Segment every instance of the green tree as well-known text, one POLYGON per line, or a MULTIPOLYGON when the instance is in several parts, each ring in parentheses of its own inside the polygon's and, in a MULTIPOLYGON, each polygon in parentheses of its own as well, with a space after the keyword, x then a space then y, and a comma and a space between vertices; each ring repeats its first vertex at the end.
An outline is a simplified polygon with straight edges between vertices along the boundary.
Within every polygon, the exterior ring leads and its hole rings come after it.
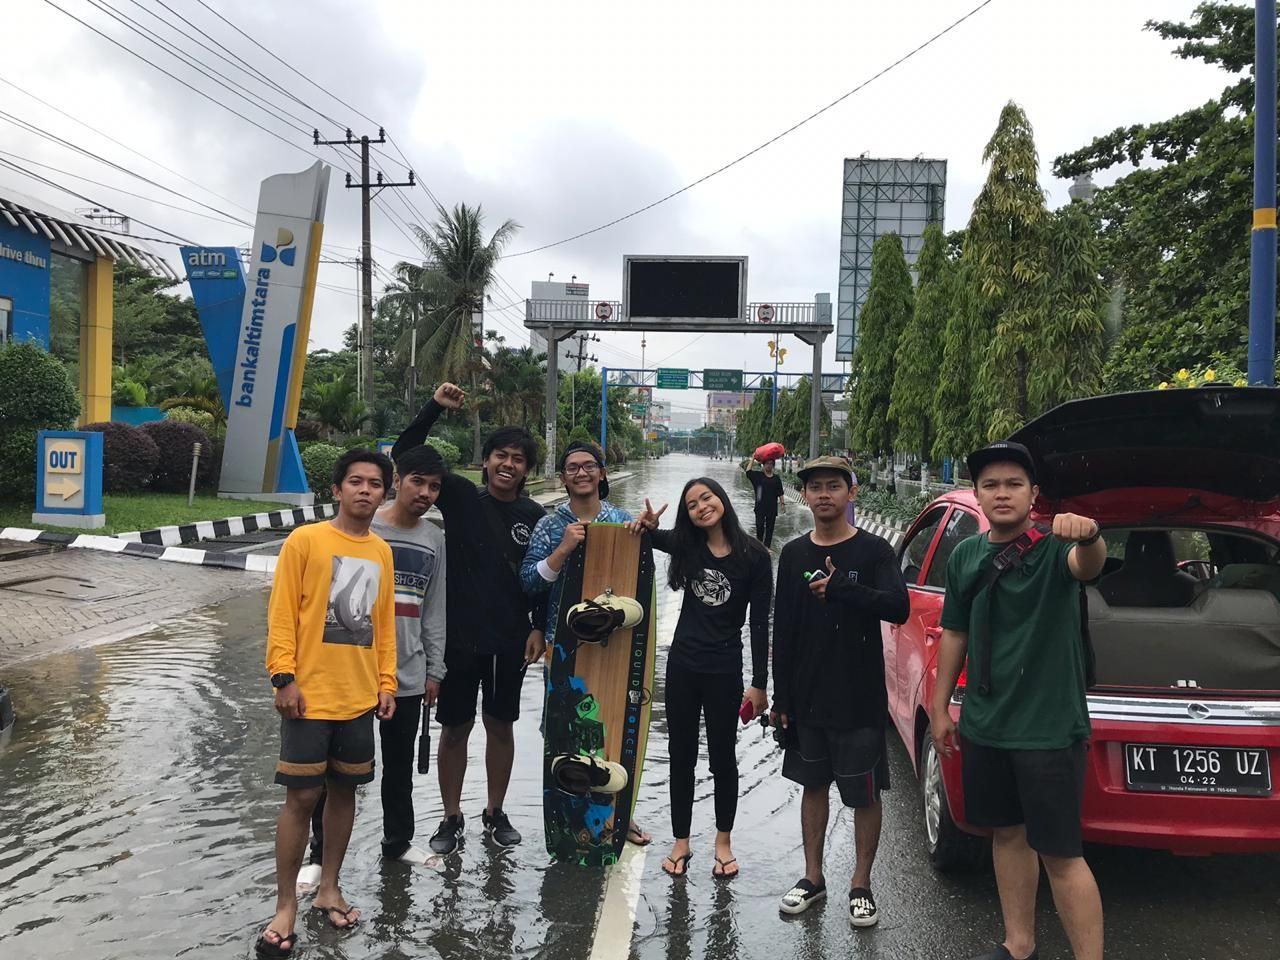
POLYGON ((1049 218, 1043 192, 1037 179, 1038 159, 1032 127, 1022 107, 1010 101, 1002 110, 996 130, 985 148, 982 161, 990 164, 989 174, 975 202, 966 237, 965 257, 971 260, 976 284, 992 329, 980 377, 981 399, 990 410, 989 434, 992 439, 1008 435, 1032 416, 1031 385, 1034 358, 1049 317, 1049 274, 1046 263, 1045 236, 1049 218))
POLYGON ((859 338, 853 361, 853 386, 850 415, 854 425, 854 441, 857 448, 866 455, 879 456, 892 453, 893 437, 889 413, 895 370, 895 355, 900 337, 912 315, 913 303, 912 282, 900 238, 895 234, 887 234, 878 238, 873 248, 871 277, 867 298, 859 314, 859 338))
POLYGON ((934 224, 926 228, 916 265, 918 278, 913 313, 898 343, 895 358, 895 371, 888 414, 895 430, 895 442, 899 449, 911 450, 923 462, 928 462, 933 443, 933 402, 943 350, 943 337, 951 300, 950 265, 946 256, 946 243, 941 226, 934 224))
MULTIPOLYGON (((440 210, 440 217, 429 230, 415 224, 413 230, 436 267, 431 273, 437 286, 438 301, 430 312, 427 338, 422 345, 422 363, 433 379, 447 379, 468 382, 473 395, 478 394, 480 346, 475 343, 472 330, 472 313, 482 310, 485 291, 492 279, 494 267, 504 247, 520 228, 514 220, 507 220, 492 233, 486 242, 483 238, 483 213, 481 208, 458 204, 450 211, 440 210)), ((481 453, 479 406, 472 405, 473 445, 472 462, 479 462, 481 453)))
POLYGON ((984 317, 974 281, 972 264, 963 260, 956 265, 949 284, 948 313, 943 338, 942 358, 933 399, 934 438, 931 453, 934 461, 964 456, 986 442, 987 422, 983 406, 975 400, 975 391, 985 338, 984 317))
POLYGON ((1150 21, 1145 28, 1174 43, 1174 55, 1220 66, 1231 78, 1220 96, 1166 120, 1118 128, 1077 151, 1056 158, 1054 174, 1069 177, 1116 168, 1130 169, 1110 186, 1098 191, 1092 205, 1102 224, 1102 273, 1108 285, 1115 284, 1123 296, 1123 330, 1105 362, 1103 384, 1109 390, 1139 389, 1171 378, 1178 369, 1199 366, 1217 355, 1242 368, 1247 358, 1253 123, 1254 6, 1205 1, 1196 7, 1189 23, 1150 21))
POLYGON ((736 444, 738 452, 744 456, 748 456, 760 446, 769 441, 772 424, 772 378, 763 378, 760 387, 747 408, 737 412, 736 444))

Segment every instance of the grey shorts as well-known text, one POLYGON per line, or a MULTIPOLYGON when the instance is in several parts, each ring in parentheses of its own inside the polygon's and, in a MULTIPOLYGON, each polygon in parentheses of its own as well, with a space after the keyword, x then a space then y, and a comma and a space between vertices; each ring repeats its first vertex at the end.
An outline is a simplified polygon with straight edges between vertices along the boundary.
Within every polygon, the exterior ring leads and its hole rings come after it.
POLYGON ((833 781, 837 784, 843 805, 853 808, 875 806, 879 801, 879 791, 890 788, 885 733, 882 728, 857 728, 846 731, 798 724, 793 720, 788 730, 782 771, 783 776, 810 789, 828 788, 833 781))

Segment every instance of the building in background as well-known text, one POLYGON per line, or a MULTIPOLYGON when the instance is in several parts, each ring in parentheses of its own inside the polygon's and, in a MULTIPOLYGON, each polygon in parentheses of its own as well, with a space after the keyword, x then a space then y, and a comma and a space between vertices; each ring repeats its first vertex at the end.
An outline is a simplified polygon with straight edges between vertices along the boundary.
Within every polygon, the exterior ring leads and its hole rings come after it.
POLYGON ((703 413, 694 411, 678 411, 670 413, 670 427, 673 432, 684 432, 697 430, 703 426, 703 413))
POLYGON ((707 392, 706 403, 706 426, 722 428, 727 431, 732 431, 736 428, 738 412, 749 407, 750 399, 746 393, 721 392, 707 392))
MULTIPOLYGON (((533 319, 586 320, 593 318, 592 307, 589 297, 589 284, 572 282, 534 281, 531 285, 530 304, 527 309, 534 311, 531 315, 533 319)), ((535 353, 547 353, 547 339, 540 332, 530 330, 530 345, 535 353)))
POLYGON ((649 406, 649 422, 651 426, 661 426, 668 429, 672 428, 672 414, 670 401, 660 400, 652 400, 649 406))

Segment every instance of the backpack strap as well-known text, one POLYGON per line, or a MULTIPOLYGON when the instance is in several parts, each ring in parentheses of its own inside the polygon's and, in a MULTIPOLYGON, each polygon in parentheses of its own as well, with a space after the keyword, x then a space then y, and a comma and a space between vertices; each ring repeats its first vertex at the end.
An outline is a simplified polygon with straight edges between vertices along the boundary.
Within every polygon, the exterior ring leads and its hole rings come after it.
MULTIPOLYGON (((995 586, 1004 574, 1021 566, 1027 557, 1041 541, 1047 538, 1050 529, 1038 524, 1033 526, 1007 545, 993 558, 991 563, 968 591, 967 598, 970 604, 985 590, 989 592, 989 620, 993 620, 996 594, 995 586)), ((980 692, 984 694, 990 693, 991 681, 993 638, 989 636, 982 655, 979 659, 977 685, 980 692)))

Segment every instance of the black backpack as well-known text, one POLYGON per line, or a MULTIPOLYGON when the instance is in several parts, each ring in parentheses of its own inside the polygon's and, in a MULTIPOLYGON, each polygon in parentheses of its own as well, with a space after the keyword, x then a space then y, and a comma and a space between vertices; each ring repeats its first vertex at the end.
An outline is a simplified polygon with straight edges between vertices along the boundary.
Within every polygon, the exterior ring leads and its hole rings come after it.
MULTIPOLYGON (((967 593, 967 599, 970 604, 985 590, 990 590, 989 608, 993 610, 998 592, 995 588, 1000 578, 1006 573, 1021 566, 1027 557, 1041 541, 1047 539, 1051 533, 1049 528, 1036 524, 1001 550, 967 593)), ((1079 589, 1080 623, 1084 658, 1085 684, 1087 690, 1096 686, 1096 657, 1089 630, 1089 615, 1086 584, 1081 581, 1079 589)), ((978 667, 977 687, 983 694, 990 693, 992 644, 989 640, 978 667)))

